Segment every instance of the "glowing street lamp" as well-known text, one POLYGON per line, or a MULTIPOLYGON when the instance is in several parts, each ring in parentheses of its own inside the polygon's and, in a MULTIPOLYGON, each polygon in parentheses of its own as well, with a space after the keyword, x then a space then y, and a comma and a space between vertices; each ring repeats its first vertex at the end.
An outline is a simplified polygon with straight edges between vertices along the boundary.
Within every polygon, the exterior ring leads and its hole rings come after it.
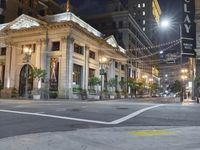
POLYGON ((147 79, 148 78, 147 75, 143 75, 142 77, 143 79, 147 79))
POLYGON ((170 26, 170 21, 167 19, 165 19, 160 22, 160 27, 164 29, 171 27, 170 26))

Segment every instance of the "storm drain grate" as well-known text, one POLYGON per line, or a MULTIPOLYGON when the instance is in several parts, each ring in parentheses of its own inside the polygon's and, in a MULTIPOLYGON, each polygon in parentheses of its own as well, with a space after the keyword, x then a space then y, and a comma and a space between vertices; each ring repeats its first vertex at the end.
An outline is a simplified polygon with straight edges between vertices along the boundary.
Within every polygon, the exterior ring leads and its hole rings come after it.
POLYGON ((78 108, 74 108, 70 110, 76 112, 78 112, 82 110, 78 108))

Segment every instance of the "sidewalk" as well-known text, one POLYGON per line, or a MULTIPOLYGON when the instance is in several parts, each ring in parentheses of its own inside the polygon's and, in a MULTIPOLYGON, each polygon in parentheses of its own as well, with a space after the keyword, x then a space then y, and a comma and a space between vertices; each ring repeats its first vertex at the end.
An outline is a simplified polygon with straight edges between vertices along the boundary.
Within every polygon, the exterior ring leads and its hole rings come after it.
MULTIPOLYGON (((180 103, 180 99, 179 97, 175 98, 171 97, 150 97, 148 98, 135 98, 117 99, 111 99, 105 100, 107 99, 101 100, 94 100, 88 99, 84 100, 78 99, 47 99, 49 100, 42 99, 38 100, 30 99, 0 99, 0 102, 13 103, 13 102, 18 103, 24 103, 41 102, 49 102, 53 103, 60 102, 102 102, 128 102, 145 103, 171 103, 180 103)), ((189 103, 193 104, 197 103, 197 101, 189 99, 185 99, 183 103, 189 103)))
POLYGON ((0 150, 170 150, 199 150, 200 145, 199 141, 200 133, 200 127, 117 127, 115 128, 108 128, 90 129, 86 129, 64 132, 53 132, 33 134, 0 139, 0 150))

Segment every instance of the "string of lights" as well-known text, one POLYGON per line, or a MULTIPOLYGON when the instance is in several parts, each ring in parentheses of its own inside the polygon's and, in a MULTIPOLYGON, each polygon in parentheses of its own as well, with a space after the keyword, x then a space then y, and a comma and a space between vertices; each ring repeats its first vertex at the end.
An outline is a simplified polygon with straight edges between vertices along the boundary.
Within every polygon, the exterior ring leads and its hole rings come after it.
POLYGON ((171 41, 164 43, 152 46, 139 48, 130 49, 128 50, 138 51, 143 50, 152 49, 164 47, 178 42, 179 44, 180 40, 181 39, 176 39, 178 40, 171 41))
MULTIPOLYGON (((142 56, 143 57, 138 57, 135 59, 139 59, 151 57, 160 53, 158 50, 157 52, 155 52, 150 55, 142 56)), ((180 42, 176 42, 178 43, 174 43, 173 45, 168 46, 168 47, 161 50, 162 51, 164 52, 178 45, 180 42)))
MULTIPOLYGON (((164 43, 157 45, 153 45, 155 46, 141 48, 133 49, 128 49, 129 51, 132 50, 130 51, 137 50, 144 50, 149 48, 149 49, 161 47, 169 45, 168 47, 161 50, 162 51, 164 52, 179 44, 180 43, 180 39, 179 39, 177 40, 176 40, 164 43)), ((160 52, 158 51, 156 52, 149 54, 151 55, 147 55, 140 57, 136 57, 135 55, 131 54, 131 56, 128 56, 128 57, 129 60, 133 60, 137 62, 158 62, 163 60, 159 59, 161 60, 152 60, 148 61, 146 60, 142 60, 140 59, 147 58, 148 58, 158 54, 160 52)), ((11 47, 9 46, 19 49, 21 49, 21 47, 19 47, 12 45, 8 45, 4 43, 0 43, 0 47, 11 47)), ((115 57, 108 56, 108 57, 113 59, 120 60, 124 61, 128 59, 120 57, 119 58, 115 57)), ((90 47, 93 48, 97 49, 102 50, 102 48, 93 46, 90 47)), ((107 48, 104 50, 109 51, 113 51, 114 49, 107 49, 107 48)), ((115 50, 119 51, 120 50, 116 49, 115 50)))

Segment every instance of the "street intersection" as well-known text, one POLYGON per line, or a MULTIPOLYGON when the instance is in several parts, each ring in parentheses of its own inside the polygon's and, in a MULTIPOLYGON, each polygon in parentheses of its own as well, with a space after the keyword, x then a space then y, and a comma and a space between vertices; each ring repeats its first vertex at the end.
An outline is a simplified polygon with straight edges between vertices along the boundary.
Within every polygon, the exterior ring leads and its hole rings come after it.
MULTIPOLYGON (((192 131, 187 135, 192 139, 192 142, 196 142, 195 148, 200 148, 200 142, 197 142, 199 140, 196 134, 192 135, 196 131, 200 131, 200 105, 186 103, 182 104, 178 103, 159 103, 159 100, 155 102, 150 101, 144 102, 140 102, 132 100, 95 101, 42 101, 20 100, 0 100, 0 145, 3 146, 0 150, 6 149, 15 150, 10 147, 6 147, 13 144, 18 145, 25 139, 23 138, 40 139, 44 142, 43 146, 49 142, 41 139, 41 138, 47 136, 49 139, 54 140, 56 135, 60 135, 64 138, 70 139, 71 134, 78 136, 77 139, 81 136, 79 132, 87 136, 84 138, 90 137, 89 133, 96 138, 102 138, 101 140, 106 141, 105 139, 115 141, 115 147, 121 148, 120 143, 116 144, 119 139, 124 137, 125 139, 131 137, 140 143, 139 140, 142 137, 149 138, 151 137, 158 138, 157 142, 159 146, 159 136, 160 138, 160 142, 163 142, 161 137, 166 137, 170 139, 179 138, 180 135, 187 134, 185 130, 192 131), (117 134, 118 137, 113 137, 113 134, 117 134), (122 132, 122 136, 119 134, 122 132), (108 135, 109 132, 112 135, 108 135)), ((79 141, 82 145, 86 142, 87 148, 81 148, 84 149, 92 149, 93 144, 88 141, 79 141)), ((146 148, 141 145, 134 144, 139 149, 146 148)), ((130 143, 128 142, 126 147, 124 147, 125 150, 129 150, 130 143)), ((77 146, 72 143, 76 141, 72 141, 70 150, 77 146)), ((153 141, 146 139, 151 145, 153 141)), ((191 143, 186 142, 186 146, 190 145, 191 143)), ((26 149, 22 147, 17 149, 23 150, 26 149)), ((63 145, 57 141, 57 145, 63 145)), ((104 148, 100 146, 99 149, 106 149, 104 148)), ((24 144, 31 147, 28 143, 24 144)), ((186 140, 182 138, 183 142, 186 140)))

